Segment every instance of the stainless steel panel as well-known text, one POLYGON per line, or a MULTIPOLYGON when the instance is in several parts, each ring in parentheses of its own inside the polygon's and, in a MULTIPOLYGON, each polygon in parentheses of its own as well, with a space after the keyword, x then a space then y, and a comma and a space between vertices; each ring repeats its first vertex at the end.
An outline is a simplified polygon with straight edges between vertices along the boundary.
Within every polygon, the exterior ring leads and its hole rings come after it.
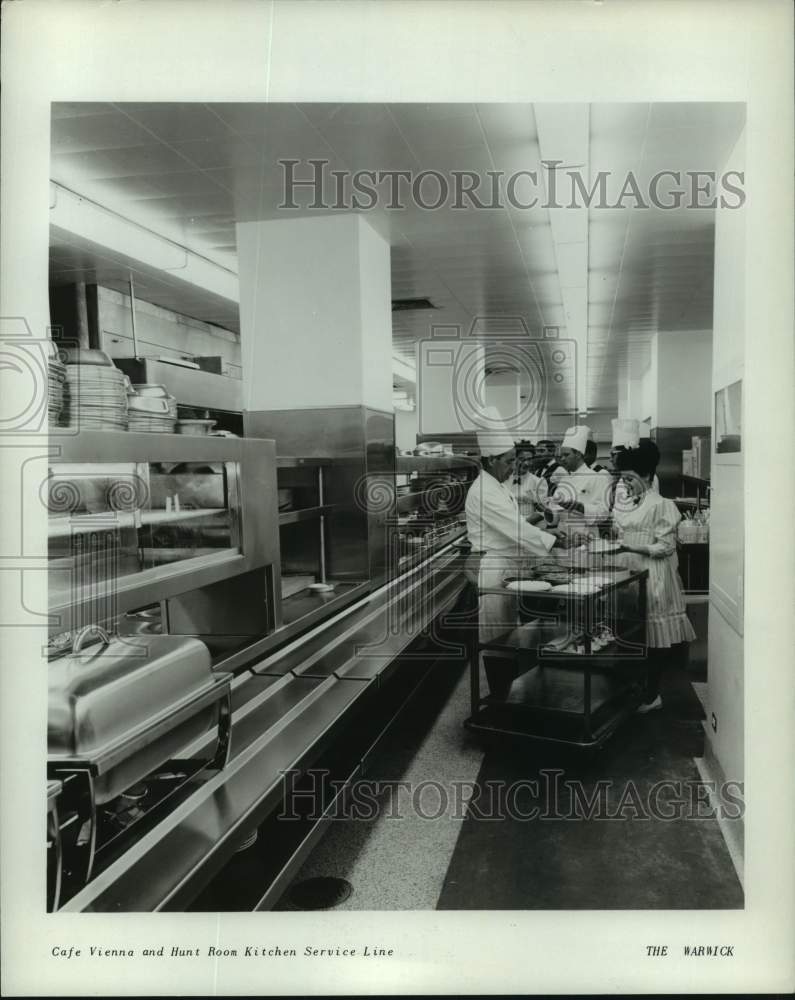
POLYGON ((281 456, 320 457, 327 458, 362 457, 364 452, 364 408, 356 405, 348 406, 250 411, 244 411, 244 425, 246 437, 275 439, 277 455, 281 456))
POLYGON ((239 647, 246 639, 250 642, 273 629, 272 612, 268 602, 269 586, 267 567, 262 567, 209 586, 185 592, 166 600, 166 631, 171 635, 191 635, 201 638, 212 648, 221 648, 220 642, 226 639, 226 646, 239 647))
MULTIPOLYGON (((320 683, 293 715, 262 734, 231 762, 225 771, 200 789, 120 859, 62 907, 62 912, 99 912, 180 910, 200 891, 233 853, 240 834, 261 822, 283 794, 284 773, 311 762, 314 747, 325 738, 331 727, 342 718, 368 689, 368 684, 330 680, 320 683)), ((295 679, 292 683, 312 683, 295 679)))
POLYGON ((242 381, 200 370, 191 369, 148 358, 114 358, 114 364, 128 375, 133 383, 151 383, 164 385, 180 404, 199 408, 237 412, 242 411, 242 381))
POLYGON ((338 813, 338 809, 350 794, 351 785, 360 776, 361 768, 357 765, 345 781, 343 786, 331 802, 321 817, 312 827, 309 833, 300 843, 285 863, 255 907, 254 912, 268 911, 277 903, 297 871, 327 830, 329 824, 338 813))

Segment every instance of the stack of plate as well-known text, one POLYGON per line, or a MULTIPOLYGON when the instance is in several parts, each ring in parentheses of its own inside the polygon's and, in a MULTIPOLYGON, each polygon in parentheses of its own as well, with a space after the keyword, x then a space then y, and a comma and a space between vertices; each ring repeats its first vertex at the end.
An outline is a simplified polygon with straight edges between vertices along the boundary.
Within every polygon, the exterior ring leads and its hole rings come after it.
POLYGON ((56 357, 49 357, 48 362, 48 421, 51 426, 58 426, 63 407, 64 393, 64 383, 66 376, 66 366, 56 357))
POLYGON ((129 432, 144 433, 174 433, 175 417, 169 402, 169 397, 152 395, 139 395, 135 393, 128 393, 127 398, 129 427, 129 432))
MULTIPOLYGON (((62 425, 85 430, 119 431, 127 429, 128 421, 127 409, 126 376, 114 366, 108 357, 104 363, 101 359, 79 362, 70 362, 67 358, 62 425)), ((91 354, 100 355, 100 351, 91 354)))

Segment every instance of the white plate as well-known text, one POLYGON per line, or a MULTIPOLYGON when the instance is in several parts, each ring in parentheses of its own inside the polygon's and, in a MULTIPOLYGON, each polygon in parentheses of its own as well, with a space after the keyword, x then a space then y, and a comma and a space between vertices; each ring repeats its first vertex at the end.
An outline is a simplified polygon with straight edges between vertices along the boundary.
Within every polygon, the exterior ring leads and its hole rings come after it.
POLYGON ((538 580, 517 580, 507 584, 505 589, 517 592, 527 593, 548 591, 552 589, 552 585, 548 581, 538 580))

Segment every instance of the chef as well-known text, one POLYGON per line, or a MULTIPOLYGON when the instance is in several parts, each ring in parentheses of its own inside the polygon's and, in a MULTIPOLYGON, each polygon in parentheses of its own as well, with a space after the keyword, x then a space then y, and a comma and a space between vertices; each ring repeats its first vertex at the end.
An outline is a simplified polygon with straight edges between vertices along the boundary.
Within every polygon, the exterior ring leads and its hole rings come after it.
POLYGON ((591 436, 591 428, 584 424, 567 428, 560 449, 560 461, 565 474, 558 480, 550 497, 551 504, 563 509, 560 524, 569 534, 572 541, 576 541, 576 536, 595 539, 599 537, 599 524, 607 519, 609 512, 609 496, 612 483, 605 475, 591 470, 584 459, 591 436))
POLYGON ((539 488, 542 484, 541 478, 533 472, 532 468, 535 460, 535 448, 528 442, 520 442, 515 449, 516 456, 510 489, 522 510, 531 524, 535 524, 543 520, 543 514, 534 512, 535 506, 539 501, 539 488))
MULTIPOLYGON (((484 414, 483 423, 489 428, 477 433, 481 465, 481 471, 470 487, 466 498, 465 509, 468 537, 475 553, 469 567, 470 580, 477 583, 479 591, 502 588, 506 576, 519 575, 528 563, 546 556, 554 545, 566 543, 561 533, 541 529, 530 524, 522 514, 509 485, 513 473, 515 458, 513 438, 496 409, 491 406, 484 414)), ((479 594, 479 638, 483 643, 503 636, 507 642, 522 646, 523 630, 518 624, 516 599, 506 592, 505 596, 498 594, 479 594)), ((484 656, 484 665, 491 693, 502 697, 506 692, 518 670, 515 655, 494 653, 484 656)))

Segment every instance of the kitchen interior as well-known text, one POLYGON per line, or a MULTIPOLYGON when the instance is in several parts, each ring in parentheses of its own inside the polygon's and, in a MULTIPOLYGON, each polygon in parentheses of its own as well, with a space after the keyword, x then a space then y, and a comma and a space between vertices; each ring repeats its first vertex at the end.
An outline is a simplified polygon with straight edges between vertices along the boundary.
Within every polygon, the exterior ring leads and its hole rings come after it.
POLYGON ((743 212, 730 209, 506 206, 490 210, 439 208, 314 209, 307 163, 323 159, 327 171, 393 170, 519 174, 551 161, 613 176, 744 169, 744 105, 729 103, 623 104, 77 104, 52 104, 50 201, 48 405, 52 454, 29 469, 47 506, 49 572, 48 909, 69 912, 313 909, 742 908, 742 822, 657 823, 644 841, 606 845, 588 822, 566 836, 506 821, 504 841, 469 821, 334 821, 334 812, 363 780, 518 780, 559 763, 587 783, 602 776, 743 782, 743 212), (679 715, 642 719, 608 694, 582 740, 552 713, 530 740, 482 739, 467 726, 478 665, 464 503, 479 470, 476 430, 458 411, 449 368, 431 362, 435 350, 474 343, 483 401, 511 413, 533 389, 504 357, 534 351, 544 400, 517 438, 558 448, 569 425, 588 424, 602 465, 610 465, 613 420, 637 420, 660 450, 659 491, 680 509, 676 558, 694 631, 679 715), (284 208, 284 159, 303 164, 296 209, 284 208), (279 823, 279 814, 298 789, 299 822, 279 823), (597 859, 615 878, 583 876, 597 859))

